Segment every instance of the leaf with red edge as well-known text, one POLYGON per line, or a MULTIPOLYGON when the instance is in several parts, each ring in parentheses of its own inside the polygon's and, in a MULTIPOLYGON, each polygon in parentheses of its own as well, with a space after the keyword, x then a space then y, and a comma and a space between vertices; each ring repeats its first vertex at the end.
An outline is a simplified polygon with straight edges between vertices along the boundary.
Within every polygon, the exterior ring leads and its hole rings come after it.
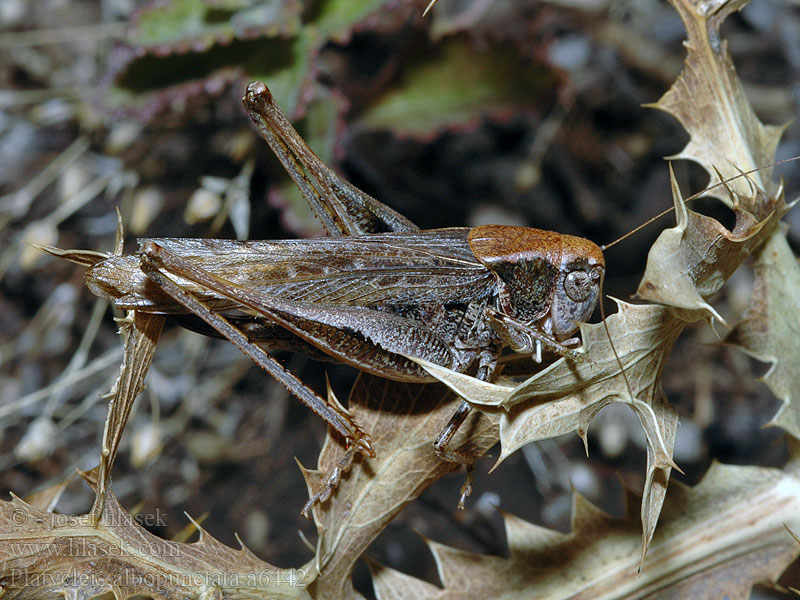
POLYGON ((476 49, 466 37, 456 37, 444 41, 442 45, 405 63, 399 84, 386 92, 367 109, 359 121, 362 126, 374 129, 388 129, 398 135, 411 136, 427 139, 439 134, 443 129, 462 129, 476 126, 482 117, 503 119, 547 103, 556 94, 557 78, 550 70, 523 57, 512 47, 495 45, 482 49, 476 49))

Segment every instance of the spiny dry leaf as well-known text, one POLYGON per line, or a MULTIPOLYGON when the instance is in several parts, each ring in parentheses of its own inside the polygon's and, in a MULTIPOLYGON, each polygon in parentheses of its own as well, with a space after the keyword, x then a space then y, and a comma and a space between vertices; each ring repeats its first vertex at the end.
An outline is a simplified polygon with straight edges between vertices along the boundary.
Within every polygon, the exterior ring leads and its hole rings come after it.
POLYGON ((785 471, 772 469, 714 464, 699 485, 691 489, 675 482, 670 488, 661 519, 642 572, 638 573, 639 553, 639 528, 634 518, 613 519, 576 495, 573 510, 573 531, 566 535, 540 527, 506 514, 505 518, 510 558, 474 555, 429 541, 444 589, 379 565, 371 564, 375 590, 379 600, 407 598, 432 599, 492 598, 505 600, 537 598, 604 599, 652 599, 717 598, 746 599, 754 582, 775 580, 800 553, 800 547, 787 531, 800 522, 800 480, 796 466, 785 471))
POLYGON ((644 395, 652 395, 654 387, 658 384, 663 363, 683 326, 681 320, 671 316, 659 307, 648 305, 633 305, 617 300, 620 311, 607 319, 608 334, 602 324, 581 324, 584 345, 582 351, 589 359, 576 363, 562 359, 530 378, 514 386, 487 384, 467 375, 448 370, 431 363, 419 361, 429 372, 477 407, 493 412, 504 409, 501 420, 502 461, 526 443, 557 436, 575 431, 585 440, 588 424, 598 411, 612 401, 633 403, 644 395), (619 359, 613 353, 609 339, 609 332, 619 359), (619 364, 624 366, 627 383, 619 364))
POLYGON ((800 406, 797 401, 800 384, 800 371, 797 367, 797 361, 800 356, 800 274, 797 261, 782 232, 776 230, 756 256, 754 267, 755 281, 750 303, 742 321, 725 337, 725 342, 735 345, 754 358, 772 364, 763 378, 773 392, 783 403, 776 415, 772 417, 770 424, 779 426, 796 438, 800 440, 800 406))
MULTIPOLYGON (((319 534, 317 561, 321 572, 311 591, 319 598, 348 598, 353 595, 350 574, 356 561, 370 543, 404 506, 416 498, 431 484, 446 474, 463 469, 460 465, 443 461, 433 451, 433 442, 457 407, 458 400, 441 386, 399 383, 362 373, 350 394, 349 409, 358 424, 370 432, 377 457, 367 460, 359 459, 354 466, 342 479, 332 498, 313 510, 319 534)), ((461 427, 450 448, 468 450, 471 455, 479 456, 497 442, 497 419, 476 413, 461 427), (463 446, 468 437, 469 445, 463 446)), ((325 473, 329 472, 344 451, 343 446, 329 435, 319 460, 319 470, 304 472, 310 490, 315 492, 322 487, 325 473)), ((459 498, 454 497, 453 504, 454 509, 459 498)))
MULTIPOLYGON (((688 32, 686 65, 684 71, 668 92, 653 106, 671 114, 680 120, 690 135, 690 142, 676 158, 695 160, 709 172, 713 184, 742 172, 771 164, 783 127, 765 126, 759 121, 745 95, 727 50, 727 43, 720 37, 719 28, 726 17, 746 4, 746 0, 722 0, 701 3, 673 0, 688 32)), ((704 299, 718 290, 743 259, 776 231, 778 221, 786 211, 782 190, 770 180, 771 169, 767 169, 727 183, 728 195, 718 193, 735 212, 736 225, 731 233, 715 220, 687 210, 678 200, 680 193, 672 180, 678 225, 664 232, 650 250, 647 269, 637 292, 640 298, 683 309, 705 312, 705 317, 720 317, 704 299)), ((683 312, 682 317, 690 321, 702 315, 683 312)))
MULTIPOLYGON (((765 166, 774 161, 775 152, 784 126, 765 126, 759 121, 746 97, 719 29, 725 19, 734 12, 742 9, 749 0, 711 0, 703 3, 686 0, 670 0, 682 18, 689 39, 685 43, 687 54, 684 70, 668 92, 656 103, 651 106, 668 112, 678 119, 690 135, 690 141, 682 151, 673 157, 697 161, 710 173, 712 185, 720 181, 716 170, 725 178, 732 177, 743 171, 765 166)), ((751 175, 757 186, 771 194, 776 190, 771 178, 771 169, 751 175)), ((733 189, 742 195, 751 194, 750 186, 744 179, 732 183, 733 189)))
MULTIPOLYGON (((768 173, 751 180, 739 179, 729 192, 737 220, 731 233, 715 220, 686 210, 674 176, 670 174, 678 225, 664 232, 650 251, 646 273, 639 287, 638 297, 671 306, 623 307, 606 322, 628 379, 622 377, 615 352, 596 327, 581 327, 587 361, 578 364, 561 360, 518 386, 487 384, 427 363, 422 366, 482 410, 502 408, 512 410, 501 419, 502 459, 528 442, 576 430, 583 438, 590 419, 611 401, 627 402, 641 419, 648 441, 648 463, 642 507, 643 557, 655 529, 669 478, 677 416, 668 405, 660 388, 661 369, 686 321, 720 316, 704 299, 717 291, 743 260, 774 232, 786 210, 782 191, 766 181, 768 173)), ((743 3, 735 2, 684 6, 675 0, 689 34, 686 71, 656 106, 678 117, 691 134, 691 141, 679 158, 698 158, 712 174, 718 162, 723 176, 737 175, 736 167, 747 169, 772 162, 781 129, 764 127, 755 116, 742 91, 718 28, 724 18, 743 3)))
POLYGON ((423 364, 426 369, 477 407, 486 410, 506 409, 500 417, 501 461, 527 443, 561 435, 575 431, 585 440, 590 421, 604 407, 613 402, 627 403, 638 416, 645 432, 648 446, 648 466, 642 507, 643 555, 655 529, 673 462, 672 457, 678 418, 666 401, 661 390, 661 377, 664 364, 685 322, 659 307, 650 305, 636 306, 618 300, 619 312, 607 318, 608 333, 602 324, 582 325, 583 351, 588 359, 578 363, 563 359, 514 387, 486 384, 468 376, 427 363, 423 364), (492 388, 492 394, 483 393, 488 386, 492 388))
MULTIPOLYGON (((647 269, 638 293, 642 298, 681 308, 701 309, 718 316, 702 298, 715 292, 746 255, 768 240, 756 256, 754 292, 743 321, 725 340, 751 355, 772 365, 764 379, 772 391, 784 404, 770 423, 782 427, 796 438, 800 438, 800 417, 794 402, 800 382, 794 365, 800 356, 797 333, 800 329, 800 269, 777 222, 788 211, 781 187, 771 182, 769 169, 731 182, 732 192, 728 201, 736 213, 736 226, 730 236, 716 221, 676 206, 679 226, 663 233, 651 250, 647 269), (694 233, 703 230, 704 239, 698 240, 694 233), (703 286, 699 272, 706 276, 703 286), (687 221, 695 222, 697 226, 688 226, 687 221)), ((655 106, 676 116, 690 133, 691 141, 678 157, 696 160, 711 173, 713 181, 772 163, 783 127, 765 126, 758 120, 744 94, 723 41, 719 38, 719 26, 726 16, 744 5, 743 0, 711 5, 674 2, 689 32, 687 67, 674 86, 655 106)))
POLYGON ((715 219, 689 210, 685 206, 673 175, 671 179, 677 225, 662 232, 650 250, 646 269, 637 291, 638 298, 681 309, 680 317, 690 322, 704 317, 723 320, 705 299, 719 290, 727 279, 756 248, 763 243, 778 227, 779 221, 786 211, 783 195, 769 197, 761 193, 754 194, 748 203, 753 207, 758 199, 758 214, 764 214, 763 220, 757 221, 753 213, 742 208, 744 201, 734 193, 734 210, 736 221, 733 231, 729 231, 715 219))
POLYGON ((160 539, 147 531, 119 505, 110 487, 106 493, 105 509, 97 522, 93 514, 74 516, 46 512, 13 496, 11 501, 0 501, 0 586, 4 598, 87 598, 110 592, 119 600, 135 596, 158 599, 181 599, 191 597, 204 599, 227 598, 308 598, 306 568, 282 570, 262 561, 244 547, 238 550, 225 546, 199 527, 199 541, 188 544, 160 539))
MULTIPOLYGON (((677 157, 696 161, 710 173, 713 184, 744 171, 766 166, 773 161, 783 127, 765 126, 759 121, 745 95, 727 50, 727 43, 720 37, 719 28, 726 17, 746 4, 746 0, 737 0, 697 3, 673 0, 688 32, 686 65, 684 71, 668 92, 653 106, 671 114, 680 120, 690 135, 690 142, 677 157)), ((647 269, 637 293, 640 298, 679 308, 705 311, 707 316, 720 317, 703 299, 717 291, 745 257, 777 230, 777 223, 786 211, 782 190, 770 180, 771 170, 767 169, 729 182, 727 195, 716 193, 735 211, 736 225, 730 233, 715 220, 687 210, 678 199, 677 187, 673 182, 673 195, 676 200, 677 227, 664 231, 651 249, 647 269)), ((683 314, 684 318, 693 319, 697 315, 683 314)))
POLYGON ((120 321, 120 332, 124 340, 125 351, 119 376, 112 390, 103 435, 98 478, 97 498, 93 512, 97 516, 102 513, 106 489, 110 481, 110 475, 120 441, 132 407, 135 400, 144 387, 144 381, 155 351, 159 336, 165 321, 164 316, 133 311, 129 311, 127 318, 120 321))

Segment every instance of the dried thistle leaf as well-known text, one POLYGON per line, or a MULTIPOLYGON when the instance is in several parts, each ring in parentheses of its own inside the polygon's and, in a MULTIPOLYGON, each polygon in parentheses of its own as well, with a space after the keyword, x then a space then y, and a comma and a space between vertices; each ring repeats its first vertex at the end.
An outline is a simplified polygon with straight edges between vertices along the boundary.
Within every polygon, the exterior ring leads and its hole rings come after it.
MULTIPOLYGON (((730 195, 738 225, 730 233, 717 222, 685 210, 673 178, 674 199, 679 207, 679 226, 667 232, 651 253, 649 265, 639 295, 678 308, 620 306, 620 313, 607 320, 626 378, 605 333, 593 326, 582 326, 586 362, 575 364, 562 360, 516 387, 487 384, 434 365, 419 363, 463 397, 486 412, 509 411, 501 416, 502 459, 527 442, 575 431, 584 437, 589 421, 604 406, 613 401, 626 402, 638 415, 647 435, 648 463, 641 518, 644 530, 642 558, 653 535, 673 463, 672 454, 678 416, 667 405, 660 384, 662 366, 685 322, 709 316, 720 317, 703 298, 717 291, 744 258, 768 237, 785 211, 781 192, 759 178, 738 181, 730 195)), ((689 32, 689 54, 685 73, 656 107, 673 112, 686 126, 692 139, 680 158, 697 158, 713 175, 716 164, 727 177, 771 161, 781 128, 766 128, 758 122, 745 98, 724 44, 719 41, 718 26, 741 2, 696 6, 678 6, 689 32), (707 152, 707 145, 718 154, 707 152)))
POLYGON ((737 222, 730 232, 713 218, 688 210, 685 205, 673 173, 671 179, 677 223, 676 227, 663 231, 649 252, 646 270, 637 292, 638 298, 682 309, 681 317, 688 321, 713 317, 721 321, 721 316, 703 299, 717 292, 746 257, 765 240, 777 226, 786 209, 782 194, 768 199, 764 194, 755 194, 749 199, 751 207, 757 201, 757 214, 766 215, 758 222, 752 213, 742 209, 743 199, 735 195, 733 204, 737 222))
POLYGON ((588 360, 576 363, 562 359, 513 388, 480 382, 468 376, 421 363, 427 370, 481 410, 505 410, 500 418, 501 453, 498 463, 527 443, 576 431, 585 441, 590 420, 603 408, 612 402, 626 402, 638 416, 645 432, 648 446, 648 461, 642 508, 643 556, 652 537, 663 500, 671 468, 675 466, 672 457, 678 418, 664 398, 660 385, 663 367, 685 322, 661 307, 650 305, 640 306, 618 301, 619 312, 606 319, 608 333, 602 324, 582 324, 583 352, 588 360))
MULTIPOLYGON (((457 399, 440 386, 400 383, 361 373, 351 393, 348 409, 360 425, 370 432, 377 457, 359 461, 343 478, 331 499, 313 510, 319 534, 317 560, 321 573, 313 586, 318 597, 343 598, 352 596, 351 571, 356 561, 370 543, 404 506, 413 500, 432 483, 446 474, 463 469, 461 465, 447 462, 438 457, 433 450, 433 442, 456 408, 457 399)), ((497 419, 475 413, 462 427, 450 447, 463 449, 478 457, 497 442, 497 419), (467 437, 470 445, 464 447, 467 437)), ((329 435, 319 459, 319 471, 303 471, 310 489, 316 491, 322 486, 323 474, 329 472, 344 451, 343 445, 329 435)), ((452 499, 455 508, 457 498, 452 499)))
POLYGON ((596 600, 607 598, 747 598, 754 582, 774 581, 800 553, 800 548, 784 527, 800 522, 800 483, 796 468, 784 472, 768 468, 713 465, 700 484, 693 488, 674 483, 670 488, 660 523, 642 572, 638 573, 639 533, 635 518, 613 519, 579 496, 575 496, 572 533, 562 534, 505 514, 510 557, 479 556, 431 542, 429 546, 437 562, 443 589, 381 566, 371 564, 376 595, 381 600, 412 597, 422 599, 500 598, 507 600, 529 598, 582 598, 596 600))
MULTIPOLYGON (((690 141, 680 153, 672 157, 696 161, 708 171, 711 178, 710 185, 718 183, 720 174, 725 178, 736 176, 739 172, 765 166, 773 162, 776 148, 785 126, 765 126, 758 119, 745 95, 727 48, 727 42, 720 36, 719 27, 728 16, 744 7, 748 0, 714 0, 707 2, 694 2, 687 0, 671 0, 672 4, 681 16, 688 34, 685 69, 670 89, 653 107, 668 112, 678 119, 690 135, 690 141)), ((769 169, 753 175, 753 179, 759 188, 773 195, 775 188, 769 169)), ((732 183, 733 189, 744 197, 752 192, 747 181, 741 179, 732 183)))
MULTIPOLYGON (((800 269, 777 222, 789 209, 784 200, 783 189, 771 181, 771 170, 767 169, 731 182, 727 202, 736 212, 736 228, 728 233, 718 222, 685 209, 675 192, 678 226, 663 233, 650 252, 647 269, 637 294, 642 298, 676 307, 702 311, 707 316, 720 317, 703 299, 715 292, 748 254, 757 251, 755 289, 743 321, 725 340, 753 356, 773 364, 764 381, 784 404, 771 423, 782 427, 795 437, 800 437, 800 417, 792 402, 798 381, 793 365, 800 355, 797 337, 800 294, 800 269), (758 249, 767 240, 766 247, 758 249)), ((712 181, 771 163, 784 127, 765 126, 758 120, 744 94, 724 42, 719 36, 719 26, 726 16, 744 5, 743 1, 692 4, 675 1, 689 33, 687 68, 674 86, 655 106, 675 115, 690 132, 691 141, 678 157, 696 160, 712 174, 712 181)))
POLYGON ((772 391, 783 403, 777 414, 773 416, 769 424, 779 426, 796 438, 800 440, 800 408, 797 401, 800 388, 800 372, 797 368, 797 360, 800 355, 800 272, 797 261, 782 232, 777 229, 756 255, 754 267, 755 282, 750 303, 742 320, 728 335, 724 341, 729 344, 738 346, 744 352, 757 359, 772 364, 763 378, 772 391))
POLYGON ((202 598, 308 598, 306 569, 280 569, 262 561, 245 548, 235 550, 220 543, 201 528, 199 541, 188 544, 163 540, 151 534, 120 506, 110 487, 107 491, 105 509, 97 522, 93 514, 76 516, 48 513, 13 496, 11 501, 0 501, 0 582, 5 598, 49 598, 62 595, 67 598, 87 598, 108 592, 120 600, 134 596, 144 596, 155 599, 202 598))
POLYGON ((121 321, 120 333, 124 338, 125 351, 119 377, 113 387, 103 434, 101 454, 98 476, 97 496, 92 513, 98 518, 103 511, 106 490, 110 480, 110 475, 121 437, 135 399, 144 387, 144 380, 152 360, 157 342, 165 320, 161 315, 130 311, 128 317, 121 321))
MULTIPOLYGON (((686 210, 673 176, 673 190, 679 226, 664 232, 650 252, 647 270, 638 291, 639 297, 682 309, 676 313, 660 307, 620 307, 620 313, 607 319, 610 334, 616 343, 620 361, 626 367, 627 380, 623 378, 613 350, 602 336, 593 338, 591 325, 581 327, 587 361, 575 365, 562 360, 515 388, 477 383, 465 376, 422 365, 474 405, 509 410, 501 419, 502 459, 529 441, 575 431, 584 438, 589 421, 604 406, 613 400, 627 402, 640 418, 648 440, 648 466, 642 506, 643 557, 654 531, 669 476, 677 417, 667 404, 660 387, 661 368, 685 322, 720 315, 703 299, 717 291, 744 258, 771 234, 785 210, 781 191, 771 184, 768 171, 751 180, 739 179, 730 190, 730 203, 737 214, 737 225, 731 233, 716 221, 686 210), (619 328, 619 323, 635 316, 644 317, 619 328)), ((654 106, 677 116, 692 138, 678 158, 696 159, 715 177, 737 175, 739 169, 756 168, 772 161, 782 128, 764 126, 757 120, 742 90, 724 41, 719 37, 719 26, 732 11, 742 7, 743 2, 690 3, 674 0, 688 31, 686 70, 666 95, 654 106)))

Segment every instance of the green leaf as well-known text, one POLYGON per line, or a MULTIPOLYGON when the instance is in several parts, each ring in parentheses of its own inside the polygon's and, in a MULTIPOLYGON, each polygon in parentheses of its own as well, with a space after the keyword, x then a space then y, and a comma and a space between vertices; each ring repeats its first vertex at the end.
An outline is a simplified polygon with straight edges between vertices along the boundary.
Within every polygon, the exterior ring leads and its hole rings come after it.
POLYGON ((398 134, 423 137, 434 135, 442 128, 463 127, 485 116, 498 117, 513 115, 523 108, 532 108, 539 104, 542 95, 554 95, 556 80, 550 72, 520 55, 514 48, 493 46, 482 51, 476 49, 466 38, 452 38, 435 50, 407 63, 400 82, 376 101, 361 118, 361 124, 372 129, 390 129, 398 134))
POLYGON ((248 0, 226 0, 211 3, 205 0, 174 0, 155 4, 141 10, 138 14, 128 40, 132 45, 149 47, 176 44, 180 42, 191 42, 194 51, 211 46, 214 42, 234 39, 257 32, 272 35, 293 33, 299 29, 300 22, 299 18, 300 6, 298 1, 283 1, 251 6, 252 2, 248 0))
POLYGON ((145 121, 162 112, 179 113, 213 95, 245 80, 262 79, 268 81, 281 105, 291 112, 296 108, 316 50, 300 23, 300 3, 296 0, 254 5, 248 0, 228 0, 212 3, 199 0, 174 0, 148 6, 138 13, 124 44, 117 46, 111 55, 102 100, 107 111, 133 114, 145 121))
POLYGON ((342 41, 350 37, 352 28, 371 14, 376 12, 386 5, 385 0, 322 0, 308 22, 315 27, 321 37, 326 38, 333 38, 342 41))

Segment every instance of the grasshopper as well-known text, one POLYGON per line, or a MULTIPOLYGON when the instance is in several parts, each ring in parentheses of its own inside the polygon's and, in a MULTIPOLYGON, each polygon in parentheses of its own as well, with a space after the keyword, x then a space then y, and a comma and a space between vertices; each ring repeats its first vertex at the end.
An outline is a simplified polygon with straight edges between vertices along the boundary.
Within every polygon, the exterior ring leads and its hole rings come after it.
MULTIPOLYGON (((595 243, 582 238, 537 229, 496 225, 425 230, 344 180, 313 153, 276 105, 265 83, 250 83, 242 102, 257 128, 317 214, 330 237, 273 241, 244 241, 163 238, 143 239, 136 254, 101 257, 85 255, 87 285, 94 294, 109 299, 116 308, 165 315, 192 330, 229 340, 327 422, 347 443, 347 452, 322 489, 302 509, 306 517, 315 502, 324 502, 336 487, 342 472, 350 467, 355 453, 375 457, 369 433, 361 429, 344 409, 322 398, 269 354, 263 347, 305 352, 312 357, 345 363, 367 372, 401 382, 429 382, 435 380, 409 357, 420 358, 463 373, 472 369, 480 380, 491 380, 503 348, 530 355, 540 362, 543 347, 575 361, 583 357, 576 349, 581 340, 571 336, 595 309, 605 272, 603 252, 595 243)), ((471 490, 473 457, 448 445, 472 408, 463 400, 434 443, 435 452, 444 460, 466 464, 468 474, 459 507, 471 490)))

